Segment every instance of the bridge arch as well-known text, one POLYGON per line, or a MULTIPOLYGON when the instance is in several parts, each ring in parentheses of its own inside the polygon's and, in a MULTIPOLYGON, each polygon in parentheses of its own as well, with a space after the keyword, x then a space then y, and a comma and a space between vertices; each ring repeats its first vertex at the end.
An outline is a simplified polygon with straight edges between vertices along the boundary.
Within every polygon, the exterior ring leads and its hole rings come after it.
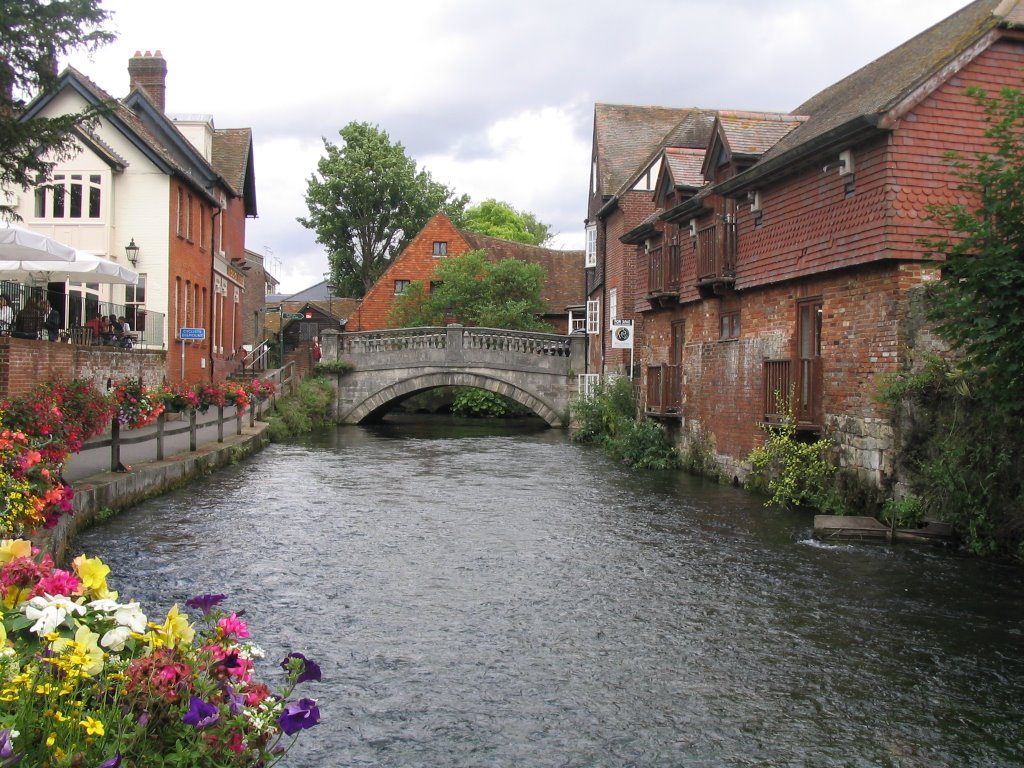
POLYGON ((372 393, 348 411, 344 418, 345 423, 355 424, 368 420, 386 410, 390 404, 424 390, 447 386, 462 386, 478 388, 506 396, 528 409, 547 422, 550 427, 564 427, 562 415, 532 394, 506 380, 492 376, 470 372, 433 372, 412 376, 389 384, 372 393))

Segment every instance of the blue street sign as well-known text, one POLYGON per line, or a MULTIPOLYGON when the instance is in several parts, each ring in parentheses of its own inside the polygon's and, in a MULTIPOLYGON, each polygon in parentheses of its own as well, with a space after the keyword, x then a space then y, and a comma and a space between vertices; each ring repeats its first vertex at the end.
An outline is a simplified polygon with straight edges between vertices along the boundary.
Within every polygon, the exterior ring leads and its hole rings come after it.
POLYGON ((179 329, 179 339, 186 340, 204 340, 206 337, 206 333, 205 328, 193 328, 183 327, 179 329))

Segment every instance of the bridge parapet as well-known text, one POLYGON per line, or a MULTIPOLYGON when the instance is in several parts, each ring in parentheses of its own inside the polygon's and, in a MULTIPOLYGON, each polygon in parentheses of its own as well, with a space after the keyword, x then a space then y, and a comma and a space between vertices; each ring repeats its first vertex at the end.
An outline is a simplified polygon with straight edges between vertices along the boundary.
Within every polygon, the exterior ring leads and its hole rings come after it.
POLYGON ((578 334, 571 336, 450 325, 445 327, 411 328, 345 333, 325 331, 320 335, 324 361, 347 360, 353 364, 352 372, 338 377, 335 413, 340 421, 355 423, 378 414, 392 401, 435 386, 474 386, 503 394, 526 406, 555 426, 564 426, 569 404, 576 391, 575 374, 585 370, 586 337, 578 334))

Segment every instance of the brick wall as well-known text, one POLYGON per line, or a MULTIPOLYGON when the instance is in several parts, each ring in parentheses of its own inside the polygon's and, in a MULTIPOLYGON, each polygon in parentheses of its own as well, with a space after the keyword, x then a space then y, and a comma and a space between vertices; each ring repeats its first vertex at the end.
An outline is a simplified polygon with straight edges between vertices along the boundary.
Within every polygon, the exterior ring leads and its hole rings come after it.
POLYGON ((121 351, 68 344, 0 337, 0 397, 15 397, 29 391, 39 382, 75 378, 91 380, 99 391, 105 392, 113 381, 125 378, 140 378, 145 385, 154 388, 161 386, 166 379, 167 354, 162 351, 121 351))
POLYGON ((793 358, 796 354, 797 301, 819 297, 823 305, 822 332, 823 406, 826 430, 839 446, 841 464, 880 484, 892 473, 892 432, 886 408, 875 399, 881 379, 905 364, 909 333, 904 320, 908 315, 908 290, 935 277, 935 269, 915 263, 885 262, 738 293, 726 299, 717 298, 691 303, 673 311, 653 311, 644 315, 644 336, 637 353, 644 377, 648 366, 668 361, 672 321, 686 321, 683 367, 683 441, 692 429, 703 429, 711 436, 720 465, 731 476, 742 478, 747 472, 743 459, 763 440, 763 364, 766 359, 793 358), (737 340, 719 341, 719 318, 722 311, 740 311, 741 335, 737 340))
POLYGON ((470 250, 469 246, 445 215, 440 213, 433 216, 365 295, 360 305, 349 319, 345 330, 350 332, 382 329, 390 327, 388 317, 395 300, 395 280, 423 281, 428 282, 439 259, 433 255, 433 242, 446 242, 448 257, 462 255, 470 250))

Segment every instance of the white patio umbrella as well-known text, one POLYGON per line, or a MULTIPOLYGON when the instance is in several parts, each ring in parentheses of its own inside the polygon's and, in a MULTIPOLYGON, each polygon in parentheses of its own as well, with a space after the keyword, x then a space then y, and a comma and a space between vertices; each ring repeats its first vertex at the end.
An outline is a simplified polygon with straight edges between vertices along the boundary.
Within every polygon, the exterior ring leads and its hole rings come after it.
POLYGON ((120 284, 136 285, 138 281, 139 273, 108 259, 79 250, 71 249, 75 259, 71 261, 28 259, 17 261, 8 261, 0 260, 0 280, 33 281, 39 283, 70 280, 78 282, 120 284))
POLYGON ((69 262, 75 259, 75 249, 49 237, 40 234, 20 227, 8 224, 0 227, 0 262, 13 261, 18 261, 26 259, 43 259, 49 261, 69 262))

